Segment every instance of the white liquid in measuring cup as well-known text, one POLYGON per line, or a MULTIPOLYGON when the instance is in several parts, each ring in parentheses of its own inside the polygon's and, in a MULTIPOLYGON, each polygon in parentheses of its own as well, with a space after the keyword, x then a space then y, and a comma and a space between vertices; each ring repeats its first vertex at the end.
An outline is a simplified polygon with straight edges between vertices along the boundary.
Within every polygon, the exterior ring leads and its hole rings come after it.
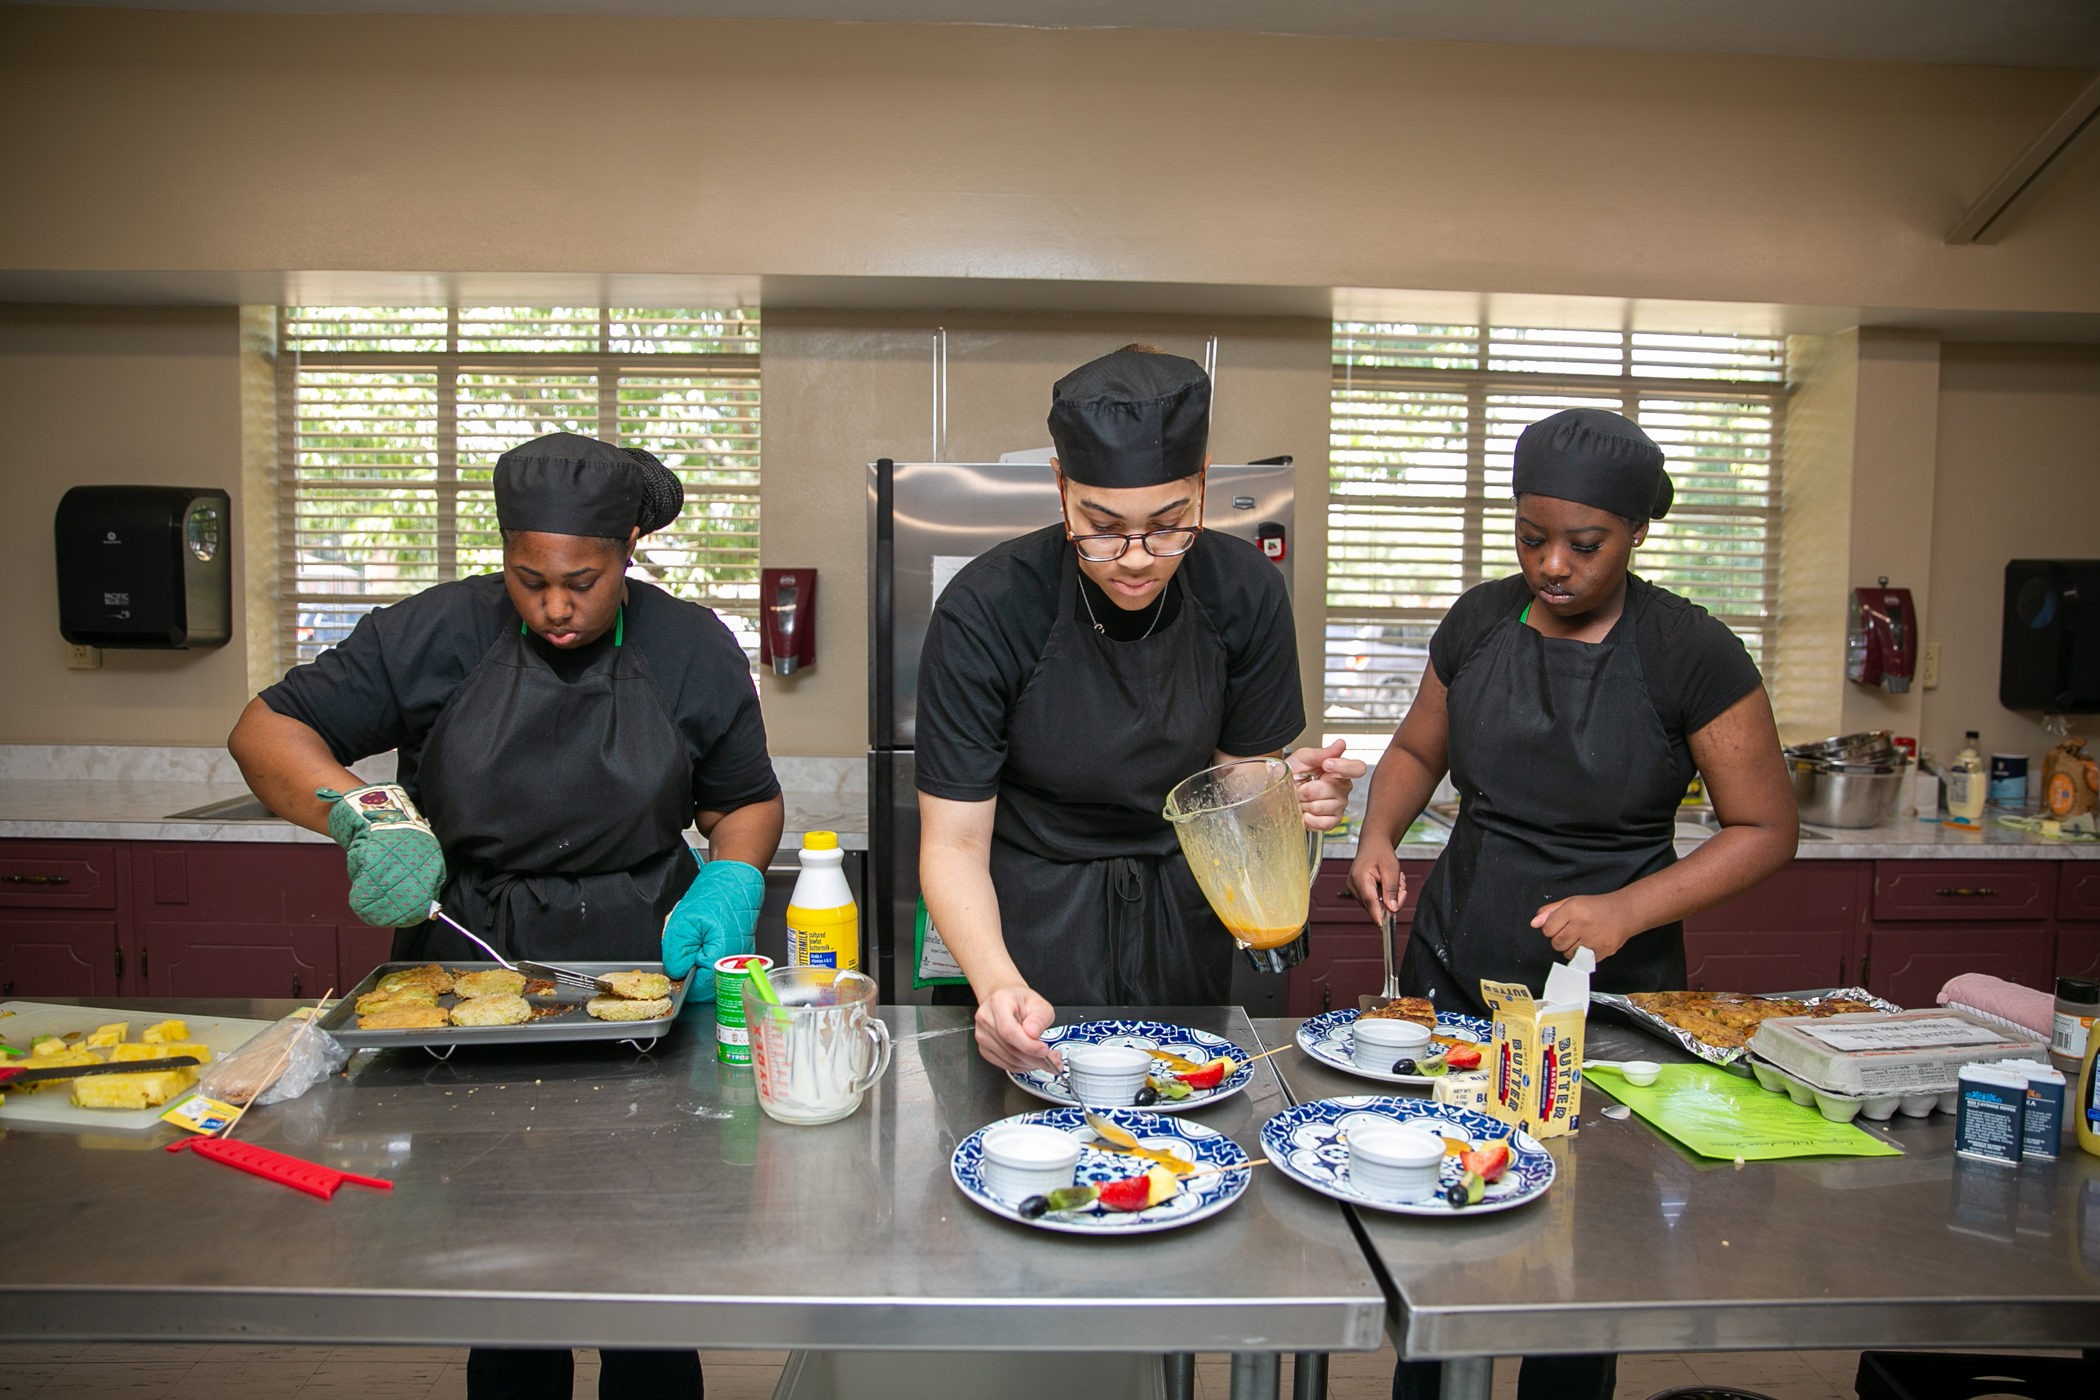
POLYGON ((760 1104, 768 1115, 785 1123, 818 1124, 845 1118, 857 1109, 867 1088, 886 1070, 890 1051, 887 1026, 867 1015, 874 983, 854 973, 833 974, 827 969, 810 968, 776 975, 784 1005, 763 1007, 752 1026, 753 1054, 760 1104), (827 991, 793 985, 794 977, 834 976, 867 984, 867 996, 837 997, 838 988, 827 991))

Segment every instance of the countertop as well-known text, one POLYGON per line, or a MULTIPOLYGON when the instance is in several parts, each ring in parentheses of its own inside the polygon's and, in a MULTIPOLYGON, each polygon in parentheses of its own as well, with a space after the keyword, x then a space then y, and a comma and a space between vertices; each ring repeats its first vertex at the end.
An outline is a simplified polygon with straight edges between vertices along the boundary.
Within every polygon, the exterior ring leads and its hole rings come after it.
MULTIPOLYGON (((0 779, 0 838, 271 843, 329 843, 329 838, 278 819, 231 821, 171 818, 170 814, 249 796, 245 785, 211 782, 37 779, 0 779)), ((867 849, 866 805, 838 792, 786 789, 787 821, 780 849, 789 853, 799 848, 803 831, 835 830, 843 849, 867 849)))
MULTIPOLYGON (((1865 829, 1804 827, 1795 858, 1806 860, 2100 860, 2100 842, 2051 840, 2038 835, 2000 826, 1989 818, 1981 831, 1967 831, 1908 818, 1865 829)), ((1397 847, 1400 860, 1434 861, 1444 850, 1442 842, 1408 840, 1397 847)), ((1327 840, 1322 848, 1326 859, 1354 859, 1358 844, 1352 836, 1327 840)), ((1675 851, 1681 859, 1698 850, 1703 839, 1678 840, 1675 851)))
MULTIPOLYGON (((962 1137, 997 1119, 1046 1108, 978 1058, 963 1009, 880 1007, 896 1041, 894 1062, 854 1115, 823 1127, 786 1126, 761 1115, 751 1068, 716 1063, 710 1005, 693 1003, 651 1054, 608 1043, 463 1047, 443 1062, 417 1049, 367 1051, 297 1101, 254 1110, 239 1137, 304 1159, 392 1181, 391 1193, 350 1185, 325 1203, 199 1158, 156 1150, 180 1134, 166 1126, 127 1136, 11 1128, 0 1141, 1 1336, 502 1345, 1164 1352, 1376 1349, 1388 1303, 1338 1204, 1256 1171, 1242 1199, 1215 1219, 1141 1239, 1089 1240, 1032 1229, 976 1208, 950 1180, 950 1156, 962 1137)), ((1266 1062, 1246 1092, 1189 1115, 1254 1149, 1263 1122, 1287 1102, 1266 1062)), ((99 1001, 157 1014, 283 1015, 292 1002, 99 1001)), ((1187 1007, 1172 1016, 1253 1047, 1253 1029, 1239 1007, 1187 1007)), ((1066 1018, 1150 1013, 1064 1007, 1066 1018)))

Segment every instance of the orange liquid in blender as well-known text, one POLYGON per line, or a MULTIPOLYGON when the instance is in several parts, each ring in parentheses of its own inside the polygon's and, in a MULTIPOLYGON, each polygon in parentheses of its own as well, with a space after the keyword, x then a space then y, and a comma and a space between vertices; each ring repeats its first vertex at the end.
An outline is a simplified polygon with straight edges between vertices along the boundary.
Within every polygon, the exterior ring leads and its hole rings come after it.
POLYGON ((1294 940, 1302 931, 1303 925, 1251 929, 1228 923, 1228 930, 1238 942, 1255 949, 1266 949, 1285 945, 1294 940))

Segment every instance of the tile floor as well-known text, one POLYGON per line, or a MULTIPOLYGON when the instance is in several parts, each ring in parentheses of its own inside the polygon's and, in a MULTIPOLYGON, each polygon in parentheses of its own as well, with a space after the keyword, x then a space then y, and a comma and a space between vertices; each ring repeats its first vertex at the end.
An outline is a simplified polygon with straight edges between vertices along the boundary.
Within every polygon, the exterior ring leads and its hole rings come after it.
MULTIPOLYGON (((0 1344, 0 1400, 102 1400, 327 1400, 464 1400, 466 1351, 458 1348, 411 1348, 103 1343, 66 1345, 0 1344)), ((1725 1383, 1783 1400, 1852 1400, 1857 1352, 1766 1352, 1628 1356, 1621 1359, 1618 1393, 1622 1400, 1641 1400, 1663 1389, 1697 1383, 1725 1383)), ((703 1354, 708 1400, 770 1400, 784 1353, 716 1351, 703 1354)), ((1394 1356, 1389 1344, 1378 1353, 1335 1355, 1330 1362, 1330 1400, 1387 1400, 1394 1356)), ((1204 1355, 1197 1361, 1198 1400, 1228 1400, 1230 1367, 1227 1357, 1204 1355)), ((575 1396, 580 1400, 596 1400, 597 1355, 586 1350, 578 1355, 575 1396)), ((1514 1400, 1517 1368, 1513 1361, 1496 1367, 1495 1400, 1514 1400)), ((1289 1361, 1285 1362, 1282 1394, 1290 1395, 1289 1361)))

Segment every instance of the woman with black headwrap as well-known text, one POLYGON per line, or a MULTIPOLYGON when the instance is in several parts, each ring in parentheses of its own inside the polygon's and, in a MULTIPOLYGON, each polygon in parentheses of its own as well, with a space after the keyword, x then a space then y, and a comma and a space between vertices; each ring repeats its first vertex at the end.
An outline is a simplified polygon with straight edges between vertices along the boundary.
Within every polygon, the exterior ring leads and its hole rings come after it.
MULTIPOLYGON (((1661 449, 1632 421, 1604 410, 1569 409, 1529 426, 1519 439, 1514 458, 1515 542, 1522 573, 1468 590, 1438 627, 1416 699, 1375 771, 1351 877, 1351 890, 1373 916, 1400 908, 1405 891, 1394 848, 1448 770, 1461 798, 1457 824, 1419 899, 1401 973, 1401 990, 1453 1011, 1482 1015, 1481 979, 1522 982, 1541 993, 1548 967, 1585 946, 1599 959, 1593 988, 1626 992, 1684 988, 1683 918, 1743 894, 1791 861, 1799 824, 1769 702, 1754 664, 1736 636, 1700 607, 1627 571, 1630 557, 1674 498, 1661 449), (1694 773, 1702 776, 1721 830, 1682 862, 1673 853, 1677 809, 1694 773)), ((1612 1395, 1614 1356, 1527 1358, 1520 1377, 1519 1400, 1589 1400, 1612 1395)), ((1395 1400, 1428 1400, 1438 1394, 1438 1363, 1401 1363, 1394 1380, 1395 1400)))
MULTIPOLYGON (((518 446, 499 459, 493 478, 504 570, 438 585, 361 619, 349 638, 251 700, 228 744, 252 790, 278 815, 333 837, 347 850, 353 911, 371 925, 395 928, 395 959, 468 961, 483 955, 456 933, 426 918, 433 899, 512 958, 661 961, 673 977, 697 970, 688 999, 712 998, 714 959, 750 949, 767 866, 782 834, 783 807, 745 654, 716 615, 626 574, 639 538, 670 523, 684 503, 678 479, 650 454, 562 432, 518 446), (366 786, 345 765, 392 748, 398 752, 398 783, 366 786), (700 866, 681 835, 692 824, 707 838, 711 857, 700 866)), ((475 1349, 467 1373, 473 1400, 570 1395, 570 1351, 475 1349)), ((600 1393, 699 1400, 698 1353, 604 1351, 600 1393)))
MULTIPOLYGON (((1305 727, 1290 602, 1276 570, 1253 544, 1201 528, 1210 382, 1196 363, 1133 345, 1085 365, 1056 383, 1049 420, 1064 519, 991 550, 958 573, 942 594, 926 635, 919 673, 915 765, 921 817, 921 879, 930 915, 977 997, 978 1049, 1010 1071, 1056 1062, 1040 1038, 1058 1003, 1089 1005, 1202 1005, 1228 1000, 1234 943, 1197 886, 1161 809, 1174 783, 1218 762, 1275 753, 1305 727)), ((1361 765, 1335 747, 1291 754, 1307 826, 1333 828, 1361 765)))

